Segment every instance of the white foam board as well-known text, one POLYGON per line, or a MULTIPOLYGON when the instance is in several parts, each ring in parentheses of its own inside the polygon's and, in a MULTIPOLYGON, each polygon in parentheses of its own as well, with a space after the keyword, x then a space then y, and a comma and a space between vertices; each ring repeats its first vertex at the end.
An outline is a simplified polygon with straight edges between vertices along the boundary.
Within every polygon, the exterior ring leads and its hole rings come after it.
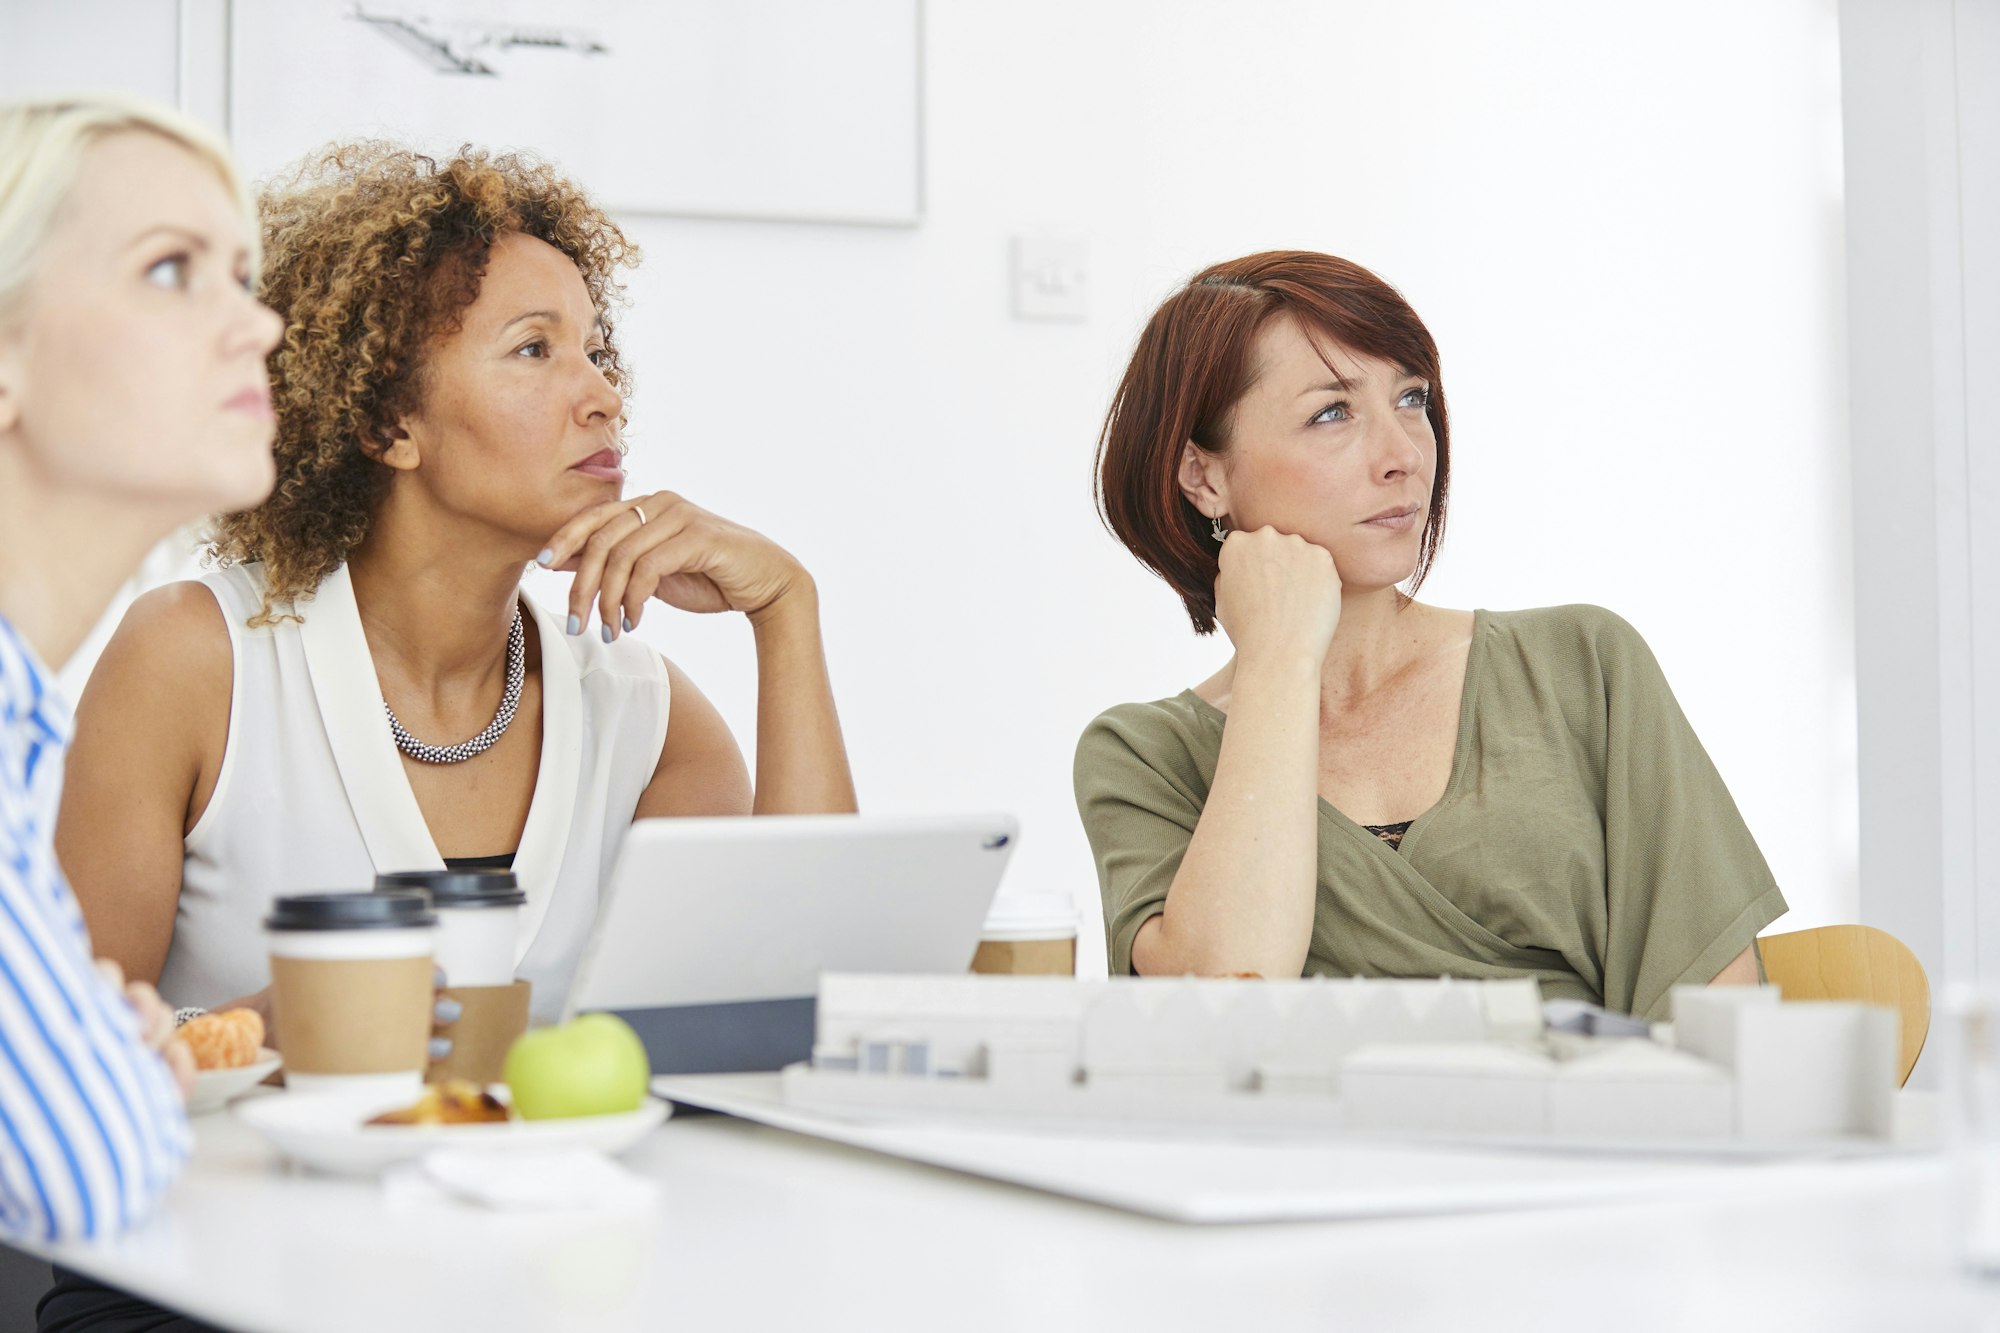
POLYGON ((1739 1015, 1735 1039, 1740 1063, 1736 1074, 1738 1135, 1749 1141, 1780 1141, 1853 1134, 1888 1137, 1892 1128, 1892 1100, 1896 1086, 1898 1025, 1894 1011, 1878 1006, 1832 1002, 1796 1002, 1739 1015))
POLYGON ((1363 1046, 1348 1058, 1340 1069, 1342 1121, 1351 1128, 1363 1130, 1458 1132, 1498 1135, 1537 1135, 1547 1130, 1546 1087, 1555 1063, 1540 1052, 1493 1043, 1457 1045, 1363 1046))
POLYGON ((674 1101, 885 1154, 1165 1219, 1195 1223, 1263 1222, 1525 1209, 1680 1192, 1708 1194, 1727 1184, 1790 1168, 1751 1162, 1629 1160, 1517 1151, 1486 1151, 1367 1142, 1138 1137, 1112 1126, 1100 1133, 1007 1131, 948 1125, 883 1124, 797 1110, 784 1102, 778 1074, 665 1076, 652 1081, 655 1093, 674 1101))

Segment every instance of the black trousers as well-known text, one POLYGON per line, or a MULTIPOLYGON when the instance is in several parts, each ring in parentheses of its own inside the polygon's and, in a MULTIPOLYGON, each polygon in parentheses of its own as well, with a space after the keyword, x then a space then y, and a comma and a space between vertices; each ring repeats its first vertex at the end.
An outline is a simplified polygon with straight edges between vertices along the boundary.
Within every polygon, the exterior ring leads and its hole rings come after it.
POLYGON ((54 1269, 55 1282, 37 1306, 37 1333, 222 1333, 212 1326, 160 1308, 81 1275, 58 1267, 54 1269))

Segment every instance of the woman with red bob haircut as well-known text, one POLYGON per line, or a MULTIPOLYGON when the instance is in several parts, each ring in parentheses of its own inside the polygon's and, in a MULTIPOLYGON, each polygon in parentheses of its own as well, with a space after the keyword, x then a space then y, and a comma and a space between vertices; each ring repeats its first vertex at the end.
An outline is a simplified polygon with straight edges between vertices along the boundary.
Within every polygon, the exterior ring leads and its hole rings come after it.
POLYGON ((1090 724, 1076 751, 1076 796, 1098 867, 1113 973, 1534 978, 1548 998, 1575 998, 1653 1019, 1666 1018, 1673 985, 1759 981, 1755 935, 1787 909, 1762 855, 1641 637, 1614 613, 1587 605, 1503 612, 1448 610, 1414 600, 1444 530, 1451 440, 1435 340, 1399 293, 1365 268, 1325 254, 1285 250, 1213 265, 1172 295, 1148 322, 1111 407, 1098 450, 1099 507, 1112 533, 1180 595, 1198 634, 1224 628, 1236 652, 1217 675, 1169 699, 1115 706, 1090 724))

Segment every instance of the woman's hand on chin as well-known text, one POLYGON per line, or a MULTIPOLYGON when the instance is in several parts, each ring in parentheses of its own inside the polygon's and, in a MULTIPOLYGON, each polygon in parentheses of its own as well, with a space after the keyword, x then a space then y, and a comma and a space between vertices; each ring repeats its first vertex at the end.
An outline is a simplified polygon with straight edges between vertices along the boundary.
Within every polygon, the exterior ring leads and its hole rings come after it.
POLYGON ((594 606, 606 642, 639 624, 646 602, 654 597, 676 608, 697 613, 740 611, 758 621, 790 601, 809 600, 815 588, 810 576, 794 557, 763 535, 704 510, 670 491, 598 505, 576 516, 552 537, 538 562, 549 568, 576 572, 568 604, 571 632, 582 632, 594 606))
POLYGON ((1317 670, 1328 651, 1340 618, 1342 585, 1331 555, 1323 548, 1266 526, 1253 531, 1230 531, 1220 551, 1215 616, 1234 644, 1240 664, 1251 665, 1273 660, 1297 659, 1317 670))

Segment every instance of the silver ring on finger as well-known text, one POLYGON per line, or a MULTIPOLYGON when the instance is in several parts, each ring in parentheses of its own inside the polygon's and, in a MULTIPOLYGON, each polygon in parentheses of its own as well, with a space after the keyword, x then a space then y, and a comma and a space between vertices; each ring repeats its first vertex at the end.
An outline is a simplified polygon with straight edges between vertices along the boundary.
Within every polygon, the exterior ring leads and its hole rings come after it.
POLYGON ((638 518, 642 527, 647 523, 647 517, 643 510, 636 502, 631 508, 638 518))

